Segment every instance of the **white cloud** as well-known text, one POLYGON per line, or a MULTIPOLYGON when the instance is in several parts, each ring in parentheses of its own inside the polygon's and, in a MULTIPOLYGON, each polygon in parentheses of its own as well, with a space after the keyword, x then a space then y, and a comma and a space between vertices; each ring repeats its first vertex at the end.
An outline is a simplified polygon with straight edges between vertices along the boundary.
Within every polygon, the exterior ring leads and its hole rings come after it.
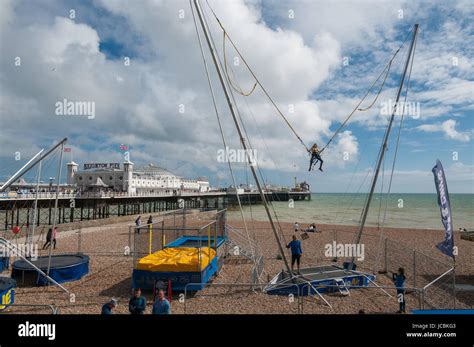
MULTIPOLYGON (((2 52, 0 59, 0 118, 3 134, 17 136, 14 140, 5 135, 0 138, 0 156, 10 156, 13 150, 27 150, 64 136, 71 136, 82 143, 73 144, 75 161, 118 157, 116 149, 121 142, 131 145, 133 161, 154 162, 173 169, 186 168, 181 174, 189 174, 187 163, 193 163, 212 172, 227 171, 227 166, 216 162, 216 151, 222 146, 206 82, 188 1, 156 1, 94 0, 96 7, 104 7, 119 19, 126 28, 146 43, 146 53, 133 58, 128 68, 121 59, 109 59, 99 49, 104 40, 98 23, 88 25, 52 15, 51 4, 38 14, 47 18, 35 18, 36 14, 27 13, 28 2, 17 2, 24 10, 15 12, 11 1, 1 0, 0 37, 2 52), (64 99, 96 101, 96 119, 58 117, 53 114, 54 102, 64 99), (15 67, 12 60, 17 56, 22 57, 22 67, 15 67), (185 113, 178 113, 179 104, 185 105, 185 113), (185 10, 185 19, 178 18, 180 9, 185 10), (27 138, 36 145, 19 140, 27 138)), ((260 3, 233 0, 210 2, 253 69, 305 141, 323 144, 355 105, 365 86, 378 72, 371 57, 361 66, 354 66, 352 71, 360 70, 355 78, 352 72, 342 78, 333 78, 341 68, 342 55, 373 51, 377 59, 386 59, 394 44, 395 28, 400 22, 395 14, 401 3, 343 2, 327 3, 302 1, 285 3, 265 2, 265 6, 287 14, 288 8, 295 8, 296 19, 282 23, 267 23, 260 3), (325 98, 318 93, 323 84, 330 84, 341 90, 337 97, 325 98), (357 96, 350 97, 343 94, 348 90, 357 91, 357 96), (294 106, 295 113, 288 112, 290 104, 294 106)), ((307 167, 307 154, 258 89, 253 95, 247 98, 236 97, 248 132, 265 168, 285 172, 307 167)), ((437 116, 451 111, 453 105, 465 105, 469 99, 468 89, 473 85, 465 78, 473 71, 466 54, 458 54, 461 73, 450 71, 446 61, 449 57, 444 36, 418 47, 418 51, 429 51, 431 73, 417 60, 414 68, 424 71, 415 78, 422 84, 430 82, 430 75, 438 76, 429 91, 418 93, 422 106, 422 113, 437 116), (451 84, 442 81, 453 76, 459 79, 451 84)), ((329 166, 345 166, 340 157, 347 151, 351 160, 357 159, 359 141, 351 131, 340 133, 323 157, 329 166)), ((211 72, 229 145, 239 148, 238 140, 212 65, 211 72)), ((371 111, 356 115, 353 120, 372 128, 386 122, 375 107, 371 111)), ((244 89, 254 83, 241 63, 235 70, 237 79, 244 89)), ((213 19, 208 17, 217 47, 222 51, 222 35, 213 19)), ((457 30, 455 40, 467 43, 465 30, 457 30)), ((126 54, 130 43, 127 38, 122 53, 126 54)), ((447 27, 443 35, 453 31, 456 27, 447 27)), ((228 45, 229 58, 236 54, 228 45)), ((408 20, 414 12, 407 11, 408 20)))
POLYGON ((443 132, 446 138, 458 141, 465 142, 470 141, 470 135, 466 132, 461 132, 456 129, 457 122, 453 119, 449 119, 441 123, 435 124, 424 124, 416 128, 416 129, 427 132, 443 132))

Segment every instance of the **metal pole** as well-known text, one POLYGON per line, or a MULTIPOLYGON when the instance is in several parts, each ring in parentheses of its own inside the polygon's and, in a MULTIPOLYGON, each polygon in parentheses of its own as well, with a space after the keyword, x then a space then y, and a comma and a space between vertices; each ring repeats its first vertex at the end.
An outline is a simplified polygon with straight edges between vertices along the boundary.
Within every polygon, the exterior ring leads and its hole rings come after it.
MULTIPOLYGON (((56 188, 55 203, 53 218, 52 231, 52 237, 58 235, 55 235, 56 221, 57 217, 58 203, 59 194, 60 182, 62 170, 62 164, 64 148, 65 141, 64 140, 61 144, 59 164, 58 167, 58 176, 56 188)), ((48 276, 50 272, 51 262, 51 258, 54 238, 53 238, 49 249, 48 262, 47 274, 48 276)))
POLYGON ((413 250, 413 286, 416 287, 416 250, 413 250))
POLYGON ((453 258, 453 291, 453 297, 454 295, 453 302, 453 309, 456 309, 456 287, 455 271, 456 265, 455 258, 453 258))
POLYGON ((36 187, 34 206, 34 212, 32 232, 30 236, 29 234, 27 238, 27 243, 31 244, 29 245, 31 246, 33 242, 35 232, 37 217, 37 207, 39 190, 40 178, 41 175, 42 161, 39 162, 38 171, 38 175, 36 187))
POLYGON ((5 183, 0 187, 0 191, 2 191, 9 187, 12 183, 21 177, 23 175, 21 175, 18 177, 17 177, 22 170, 24 169, 39 156, 41 155, 44 150, 45 149, 42 149, 33 157, 24 165, 9 179, 8 179, 6 183, 5 183))
MULTIPOLYGON (((247 154, 250 153, 237 118, 237 112, 231 97, 231 92, 226 84, 223 70, 219 60, 213 43, 211 39, 207 23, 203 15, 199 0, 193 0, 206 40, 210 50, 213 61, 217 71, 220 82, 225 94, 227 103, 231 112, 233 120, 237 130, 243 148, 247 154)), ((269 220, 282 257, 286 267, 291 277, 293 277, 293 275, 280 240, 277 229, 268 206, 267 200, 253 165, 249 165, 253 176, 261 197, 262 202, 269 220)))
MULTIPOLYGON (((67 140, 67 138, 65 138, 62 140, 50 149, 43 155, 42 155, 40 159, 35 160, 35 162, 27 168, 27 169, 17 176, 15 178, 9 185, 5 184, 0 188, 0 192, 4 190, 16 180, 20 178, 32 169, 39 161, 44 159, 45 158, 58 147, 61 145, 65 145, 64 144, 67 140)), ((14 175, 16 175, 24 168, 22 168, 14 175)), ((41 152, 42 154, 43 150, 40 150, 42 151, 35 156, 36 158, 41 152)), ((13 178, 14 177, 10 178, 13 179, 13 178)))
MULTIPOLYGON (((394 108, 384 137, 382 146, 377 163, 370 190, 368 197, 361 216, 361 221, 358 233, 355 244, 359 244, 361 239, 362 233, 364 228, 370 205, 377 181, 379 173, 384 157, 387 147, 389 137, 392 127, 395 115, 399 108, 399 101, 409 64, 412 58, 413 49, 417 34, 419 25, 415 23, 413 37, 411 42, 404 69, 398 90, 394 108)), ((353 255, 349 269, 352 269, 355 259, 353 255)))

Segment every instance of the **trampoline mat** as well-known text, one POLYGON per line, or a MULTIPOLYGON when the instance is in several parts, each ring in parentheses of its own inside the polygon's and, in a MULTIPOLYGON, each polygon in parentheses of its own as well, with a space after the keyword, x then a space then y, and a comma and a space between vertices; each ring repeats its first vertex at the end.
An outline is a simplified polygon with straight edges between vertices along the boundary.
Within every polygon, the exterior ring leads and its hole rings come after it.
MULTIPOLYGON (((69 254, 65 255, 59 255, 51 256, 51 269, 67 268, 68 267, 76 266, 79 264, 85 263, 89 261, 89 256, 82 254, 69 254)), ((43 270, 48 268, 49 258, 48 256, 41 256, 35 260, 30 262, 42 270, 43 270)), ((34 270, 34 268, 24 260, 19 260, 14 262, 13 269, 23 271, 34 270)))
MULTIPOLYGON (((357 273, 350 271, 342 269, 336 266, 318 266, 320 267, 303 268, 300 270, 302 278, 298 276, 296 279, 296 283, 305 283, 309 280, 312 281, 325 280, 337 278, 344 278, 344 277, 356 275, 357 273)), ((283 273, 283 279, 289 277, 288 271, 283 273)))

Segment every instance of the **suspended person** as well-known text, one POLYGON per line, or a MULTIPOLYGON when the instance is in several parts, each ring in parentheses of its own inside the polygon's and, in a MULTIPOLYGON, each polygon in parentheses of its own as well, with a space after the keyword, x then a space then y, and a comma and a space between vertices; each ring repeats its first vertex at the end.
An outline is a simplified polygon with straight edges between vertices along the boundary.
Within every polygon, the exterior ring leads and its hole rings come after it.
POLYGON ((309 152, 311 155, 309 170, 307 171, 311 171, 318 162, 319 160, 320 164, 319 169, 321 171, 323 171, 322 169, 323 161, 320 155, 320 151, 316 143, 314 143, 310 149, 309 152))
POLYGON ((294 271, 294 267, 295 261, 297 264, 297 273, 300 274, 300 262, 302 253, 301 242, 301 241, 297 239, 296 235, 292 235, 292 241, 285 247, 291 249, 291 257, 292 255, 291 268, 292 272, 294 271))
POLYGON ((146 299, 141 294, 141 290, 142 289, 138 288, 134 290, 134 296, 130 299, 129 304, 129 312, 132 314, 143 314, 146 308, 146 299))
POLYGON ((395 285, 397 292, 397 296, 399 304, 399 309, 398 313, 405 313, 406 304, 405 299, 405 282, 406 278, 404 272, 404 268, 400 267, 397 273, 392 273, 392 278, 395 284, 395 285))

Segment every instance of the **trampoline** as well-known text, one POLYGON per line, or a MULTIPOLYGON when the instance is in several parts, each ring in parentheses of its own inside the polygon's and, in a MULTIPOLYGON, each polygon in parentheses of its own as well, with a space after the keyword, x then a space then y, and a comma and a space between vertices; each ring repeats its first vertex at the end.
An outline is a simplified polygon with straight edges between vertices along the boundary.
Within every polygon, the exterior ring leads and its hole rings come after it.
POLYGON ((336 265, 325 265, 301 269, 301 274, 291 279, 287 271, 283 271, 273 278, 265 288, 266 293, 272 295, 287 295, 291 294, 304 296, 324 293, 338 291, 344 294, 348 293, 348 291, 352 286, 356 287, 367 286, 375 280, 375 275, 347 269, 336 265))
MULTIPOLYGON (((59 283, 69 282, 78 280, 89 272, 89 256, 80 253, 75 254, 68 254, 51 256, 51 264, 49 274, 50 277, 59 283)), ((43 285, 48 285, 49 282, 47 278, 38 272, 28 263, 24 260, 16 260, 12 266, 12 278, 21 279, 21 283, 23 284, 27 283, 42 286, 43 285)), ((49 256, 42 256, 30 261, 45 273, 47 273, 49 260, 49 256)))
POLYGON ((10 305, 14 303, 14 293, 16 285, 16 283, 15 279, 7 277, 0 277, 0 311, 1 311, 7 308, 7 305, 10 305))
POLYGON ((0 273, 9 268, 9 257, 0 257, 0 273))
MULTIPOLYGON (((171 280, 172 291, 184 291, 186 289, 190 291, 197 291, 203 289, 212 276, 217 273, 221 265, 219 248, 226 243, 226 237, 216 237, 218 238, 210 237, 210 248, 214 250, 216 255, 212 257, 203 265, 199 259, 199 266, 193 271, 189 271, 189 266, 177 266, 173 271, 165 270, 161 271, 157 269, 153 271, 149 270, 134 268, 132 276, 132 284, 134 288, 150 289, 154 288, 156 282, 162 282, 166 283, 171 280), (191 285, 187 284, 194 283, 191 285)), ((201 248, 206 252, 208 245, 208 236, 187 236, 185 235, 165 245, 164 249, 173 249, 177 250, 181 249, 201 248)))
MULTIPOLYGON (((208 236, 183 236, 170 243, 165 245, 165 248, 170 248, 185 247, 189 248, 206 247, 208 246, 208 236)), ((215 247, 214 237, 211 237, 210 242, 210 247, 215 249, 220 247, 226 240, 226 238, 217 236, 217 247, 215 247)))

